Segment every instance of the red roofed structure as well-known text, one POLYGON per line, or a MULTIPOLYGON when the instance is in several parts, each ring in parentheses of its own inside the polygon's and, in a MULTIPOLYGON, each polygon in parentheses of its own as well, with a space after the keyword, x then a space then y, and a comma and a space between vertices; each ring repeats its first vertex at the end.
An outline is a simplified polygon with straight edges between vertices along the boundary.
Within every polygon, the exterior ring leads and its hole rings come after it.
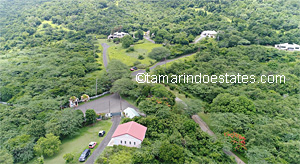
POLYGON ((130 147, 140 147, 141 142, 144 140, 147 128, 147 127, 144 126, 133 121, 119 125, 117 128, 112 137, 115 146, 116 145, 122 145, 130 147))

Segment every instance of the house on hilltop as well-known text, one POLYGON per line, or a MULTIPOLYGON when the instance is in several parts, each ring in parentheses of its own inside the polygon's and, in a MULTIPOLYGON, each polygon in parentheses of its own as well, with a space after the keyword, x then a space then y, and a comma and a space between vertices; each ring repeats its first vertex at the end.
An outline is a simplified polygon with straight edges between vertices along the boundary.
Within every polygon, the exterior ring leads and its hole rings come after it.
POLYGON ((140 147, 141 144, 145 137, 147 127, 144 126, 133 121, 119 125, 117 128, 112 137, 112 139, 109 144, 109 146, 117 145, 121 145, 129 147, 140 147))
POLYGON ((282 50, 293 51, 300 51, 300 45, 294 44, 282 43, 284 44, 277 44, 276 43, 275 48, 282 50))
POLYGON ((121 38, 122 38, 127 35, 130 35, 128 33, 122 32, 116 32, 108 36, 108 39, 121 38))
POLYGON ((217 32, 215 31, 203 31, 201 34, 201 35, 206 37, 215 38, 217 34, 217 32))

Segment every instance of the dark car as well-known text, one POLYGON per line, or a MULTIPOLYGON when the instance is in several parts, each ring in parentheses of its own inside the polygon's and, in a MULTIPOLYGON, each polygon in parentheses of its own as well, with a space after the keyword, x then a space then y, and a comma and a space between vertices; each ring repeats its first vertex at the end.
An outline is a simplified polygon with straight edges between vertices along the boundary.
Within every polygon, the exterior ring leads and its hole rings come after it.
POLYGON ((99 131, 99 137, 103 137, 105 135, 105 131, 104 130, 100 130, 102 131, 99 131))
POLYGON ((90 154, 90 149, 85 149, 82 153, 79 159, 79 162, 84 162, 90 154))

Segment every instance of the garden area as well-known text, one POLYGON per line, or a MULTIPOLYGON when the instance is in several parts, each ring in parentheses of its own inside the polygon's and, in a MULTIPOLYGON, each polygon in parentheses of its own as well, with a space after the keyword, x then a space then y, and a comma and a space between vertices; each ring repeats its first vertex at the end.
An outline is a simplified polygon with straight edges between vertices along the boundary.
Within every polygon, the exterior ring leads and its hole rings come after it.
POLYGON ((113 59, 117 59, 122 61, 124 63, 129 66, 136 66, 141 68, 145 68, 152 65, 157 61, 154 60, 149 58, 148 55, 151 51, 154 48, 163 46, 160 44, 154 44, 146 40, 142 40, 141 42, 136 42, 139 44, 135 44, 135 45, 128 48, 127 49, 123 48, 121 44, 116 44, 108 49, 108 52, 109 60, 113 59))
POLYGON ((78 160, 83 150, 88 149, 88 144, 93 141, 97 143, 96 147, 92 149, 91 150, 91 154, 97 148, 104 138, 105 137, 100 137, 99 138, 98 133, 101 129, 107 132, 109 131, 113 123, 109 120, 101 120, 103 121, 96 122, 96 123, 86 127, 81 128, 75 136, 66 138, 67 139, 62 140, 61 148, 59 152, 54 156, 50 158, 45 158, 45 164, 61 163, 65 163, 65 161, 63 158, 64 155, 68 153, 72 153, 74 156, 72 163, 79 163, 78 160))

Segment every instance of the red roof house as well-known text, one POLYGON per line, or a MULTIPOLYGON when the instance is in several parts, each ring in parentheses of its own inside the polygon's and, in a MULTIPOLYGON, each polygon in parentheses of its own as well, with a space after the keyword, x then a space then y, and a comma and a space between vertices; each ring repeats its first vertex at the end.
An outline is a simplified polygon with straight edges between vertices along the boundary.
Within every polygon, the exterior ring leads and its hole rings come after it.
POLYGON ((146 133, 147 127, 144 126, 133 121, 119 125, 117 128, 112 137, 113 143, 115 145, 122 145, 130 147, 140 147, 140 145, 144 139, 146 133))

